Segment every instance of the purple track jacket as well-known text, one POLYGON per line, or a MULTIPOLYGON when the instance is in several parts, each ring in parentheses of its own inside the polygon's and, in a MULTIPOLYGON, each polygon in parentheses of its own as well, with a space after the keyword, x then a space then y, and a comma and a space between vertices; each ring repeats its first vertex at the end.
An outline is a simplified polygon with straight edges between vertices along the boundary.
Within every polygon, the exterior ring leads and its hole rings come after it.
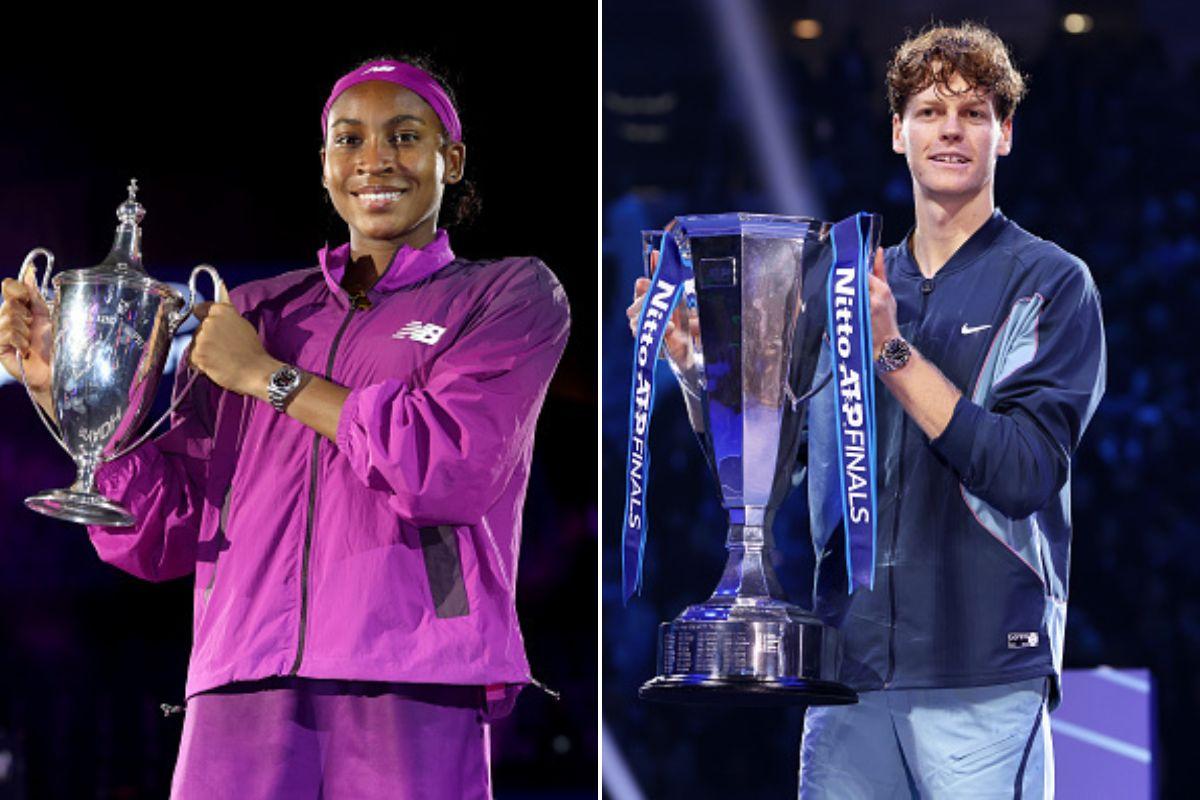
POLYGON ((232 682, 279 676, 488 686, 490 699, 514 692, 531 679, 514 604, 522 514, 538 412, 568 336, 569 314, 565 293, 549 269, 534 257, 472 262, 455 258, 443 231, 435 241, 422 250, 402 249, 369 295, 370 309, 356 309, 340 285, 350 246, 319 252, 320 266, 256 281, 231 291, 233 305, 255 326, 272 356, 353 390, 342 409, 335 444, 263 402, 222 390, 201 376, 176 414, 170 431, 100 470, 99 491, 130 509, 139 520, 134 528, 89 528, 100 558, 140 578, 159 581, 195 573, 193 637, 186 696, 232 682))

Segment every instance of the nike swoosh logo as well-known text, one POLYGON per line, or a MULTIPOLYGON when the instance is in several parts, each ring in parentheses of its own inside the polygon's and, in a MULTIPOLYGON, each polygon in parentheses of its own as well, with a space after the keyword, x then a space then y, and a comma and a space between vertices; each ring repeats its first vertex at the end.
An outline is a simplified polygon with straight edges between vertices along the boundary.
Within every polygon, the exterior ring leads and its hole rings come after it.
POLYGON ((970 335, 990 328, 993 325, 968 326, 965 322, 962 326, 961 331, 962 335, 970 335))

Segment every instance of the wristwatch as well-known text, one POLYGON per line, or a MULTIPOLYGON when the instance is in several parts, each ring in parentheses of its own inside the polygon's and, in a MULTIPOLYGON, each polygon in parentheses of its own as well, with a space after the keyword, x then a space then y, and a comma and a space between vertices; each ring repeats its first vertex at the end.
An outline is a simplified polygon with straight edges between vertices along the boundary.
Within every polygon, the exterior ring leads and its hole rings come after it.
POLYGON ((912 351, 908 342, 898 336, 885 341, 882 346, 880 355, 876 360, 877 371, 884 373, 892 372, 901 368, 908 362, 912 351))
POLYGON ((268 381, 268 399, 272 406, 281 413, 285 410, 287 403, 300 387, 302 382, 302 373, 294 367, 289 365, 285 365, 272 373, 268 381))

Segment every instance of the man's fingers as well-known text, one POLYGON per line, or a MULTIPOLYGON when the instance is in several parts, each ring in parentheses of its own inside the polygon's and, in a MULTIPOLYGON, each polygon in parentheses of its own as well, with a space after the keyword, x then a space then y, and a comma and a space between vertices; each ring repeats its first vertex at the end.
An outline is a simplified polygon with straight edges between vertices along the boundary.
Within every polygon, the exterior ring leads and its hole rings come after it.
POLYGON ((635 283, 634 292, 634 298, 631 304, 626 308, 626 313, 632 325, 636 319, 640 314, 645 295, 649 286, 649 280, 645 278, 638 278, 635 283))
POLYGON ((226 287, 223 281, 219 281, 217 284, 217 302, 224 303, 230 303, 230 297, 226 287))
POLYGON ((884 252, 882 247, 877 248, 874 262, 873 273, 878 278, 886 283, 886 273, 884 259, 884 252))
POLYGON ((194 305, 192 313, 198 320, 203 321, 207 316, 213 303, 209 302, 205 302, 194 305))
POLYGON ((628 317, 633 318, 639 315, 643 302, 643 295, 635 298, 631 304, 627 307, 626 312, 628 317))
POLYGON ((884 296, 890 292, 890 285, 884 280, 873 274, 868 275, 869 285, 869 291, 872 300, 881 301, 884 296))
POLYGON ((682 327, 686 327, 688 322, 690 311, 682 301, 676 305, 672 318, 672 321, 682 327))

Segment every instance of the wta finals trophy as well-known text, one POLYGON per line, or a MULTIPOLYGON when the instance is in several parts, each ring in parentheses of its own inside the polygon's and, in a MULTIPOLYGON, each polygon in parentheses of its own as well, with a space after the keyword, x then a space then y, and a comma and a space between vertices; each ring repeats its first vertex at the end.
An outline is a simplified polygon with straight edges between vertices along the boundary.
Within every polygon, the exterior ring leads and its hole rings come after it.
POLYGON ((192 270, 186 302, 180 292, 149 277, 142 266, 140 223, 146 211, 136 200, 136 179, 128 186, 128 199, 116 210, 119 223, 111 252, 97 267, 64 271, 53 278, 54 294, 47 290, 55 259, 50 251, 38 247, 28 254, 20 272, 36 267, 35 259, 41 254, 47 264, 38 288, 50 307, 53 331, 51 367, 51 397, 59 428, 56 432, 47 414, 35 400, 25 380, 24 361, 18 357, 23 383, 49 432, 77 464, 77 479, 70 488, 43 492, 25 500, 27 507, 53 517, 85 524, 128 527, 136 520, 127 510, 97 493, 94 474, 101 463, 121 457, 142 443, 170 415, 195 380, 195 374, 162 416, 136 441, 129 443, 151 408, 175 332, 191 313, 196 294, 196 280, 201 271, 208 274, 220 294, 221 278, 211 266, 201 264, 192 270))
POLYGON ((649 458, 648 438, 655 359, 677 298, 682 297, 692 318, 685 365, 669 360, 684 393, 690 416, 728 512, 727 562, 713 596, 659 627, 659 674, 638 693, 645 699, 688 703, 825 705, 855 703, 856 693, 834 680, 841 650, 839 632, 785 598, 772 564, 772 519, 791 486, 808 400, 827 385, 836 371, 837 417, 824 428, 838 431, 844 443, 842 465, 849 588, 870 587, 874 553, 873 446, 874 429, 867 273, 879 235, 880 217, 861 214, 833 225, 807 218, 746 214, 679 216, 667 231, 644 234, 646 261, 657 251, 657 265, 638 325, 628 460, 623 569, 626 600, 640 589, 649 458), (818 363, 823 347, 830 350, 819 370, 818 363))

